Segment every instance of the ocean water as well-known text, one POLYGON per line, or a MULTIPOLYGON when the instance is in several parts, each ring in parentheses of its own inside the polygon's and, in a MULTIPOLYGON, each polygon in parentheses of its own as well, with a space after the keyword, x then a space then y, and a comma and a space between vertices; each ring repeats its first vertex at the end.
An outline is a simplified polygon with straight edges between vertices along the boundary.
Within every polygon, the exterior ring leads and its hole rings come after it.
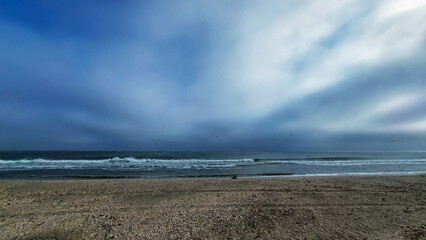
POLYGON ((240 177, 295 176, 324 176, 347 175, 383 175, 406 174, 426 174, 426 152, 142 152, 120 151, 27 151, 23 152, 3 151, 0 154, 0 179, 66 179, 121 178, 177 178, 230 177, 236 175, 240 177))

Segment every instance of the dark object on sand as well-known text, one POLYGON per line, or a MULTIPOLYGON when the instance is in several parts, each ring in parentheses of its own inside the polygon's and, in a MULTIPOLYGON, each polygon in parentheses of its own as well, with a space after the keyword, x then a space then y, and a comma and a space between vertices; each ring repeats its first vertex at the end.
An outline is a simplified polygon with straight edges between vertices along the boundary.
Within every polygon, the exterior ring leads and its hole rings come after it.
POLYGON ((234 175, 230 178, 233 179, 237 179, 237 175, 234 175))

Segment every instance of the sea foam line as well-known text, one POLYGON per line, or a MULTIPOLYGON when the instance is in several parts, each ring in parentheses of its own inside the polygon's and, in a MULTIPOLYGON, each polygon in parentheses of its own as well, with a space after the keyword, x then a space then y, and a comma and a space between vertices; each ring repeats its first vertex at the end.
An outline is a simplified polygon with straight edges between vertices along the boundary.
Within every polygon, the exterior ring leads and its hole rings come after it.
POLYGON ((115 169, 142 168, 140 169, 165 168, 222 168, 240 166, 254 163, 253 159, 176 159, 136 159, 132 157, 121 158, 115 157, 112 158, 96 160, 76 159, 72 160, 62 159, 34 159, 30 160, 26 159, 16 160, 0 160, 0 170, 11 169, 85 169, 90 168, 115 169))

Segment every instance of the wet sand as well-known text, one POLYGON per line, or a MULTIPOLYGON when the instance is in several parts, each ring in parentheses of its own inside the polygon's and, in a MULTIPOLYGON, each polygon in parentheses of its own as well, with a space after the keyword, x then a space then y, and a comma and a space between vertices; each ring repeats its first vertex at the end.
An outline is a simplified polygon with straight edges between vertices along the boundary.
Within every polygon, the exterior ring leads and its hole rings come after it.
POLYGON ((312 178, 209 179, 173 180, 107 180, 53 181, 0 181, 0 239, 257 239, 426 239, 426 175, 410 176, 344 177, 312 178))

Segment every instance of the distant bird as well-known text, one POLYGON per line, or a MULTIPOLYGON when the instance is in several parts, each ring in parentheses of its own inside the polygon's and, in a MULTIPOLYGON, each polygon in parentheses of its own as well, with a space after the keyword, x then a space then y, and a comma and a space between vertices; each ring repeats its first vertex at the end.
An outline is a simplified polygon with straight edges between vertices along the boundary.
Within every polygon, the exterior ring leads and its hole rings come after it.
POLYGON ((217 138, 218 138, 218 136, 214 136, 217 138))
POLYGON ((391 142, 393 143, 397 141, 393 140, 391 142))
POLYGON ((292 132, 290 135, 293 136, 292 132))

